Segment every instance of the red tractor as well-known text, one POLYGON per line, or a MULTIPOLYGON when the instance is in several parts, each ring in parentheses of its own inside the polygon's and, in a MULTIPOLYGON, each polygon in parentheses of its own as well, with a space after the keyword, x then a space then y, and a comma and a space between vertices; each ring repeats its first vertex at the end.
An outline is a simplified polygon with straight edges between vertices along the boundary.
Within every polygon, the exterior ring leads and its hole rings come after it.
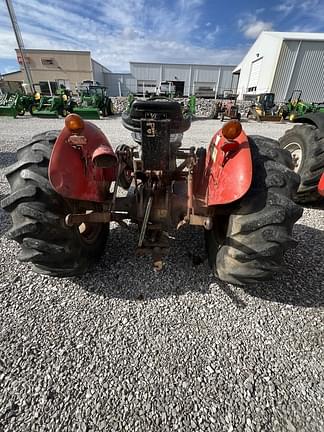
POLYGON ((318 185, 318 193, 322 196, 324 196, 324 171, 320 179, 320 181, 318 185))
POLYGON ((169 232, 173 227, 182 228, 191 224, 204 229, 208 259, 215 273, 220 279, 233 283, 243 284, 268 279, 281 269, 284 252, 296 244, 292 236, 293 225, 302 214, 302 209, 291 200, 299 185, 299 176, 292 171, 292 160, 289 152, 280 149, 277 141, 259 136, 247 137, 237 120, 228 121, 212 138, 208 148, 181 147, 183 133, 190 127, 190 118, 184 117, 179 103, 168 100, 151 99, 146 101, 136 100, 122 117, 123 125, 131 131, 137 147, 122 145, 114 151, 107 138, 98 127, 74 114, 67 116, 62 132, 50 131, 36 136, 17 152, 18 162, 8 168, 6 175, 11 187, 11 193, 2 201, 2 205, 11 215, 13 225, 8 235, 22 245, 19 260, 31 262, 35 271, 56 276, 68 276, 82 273, 103 253, 111 220, 125 226, 125 219, 137 223, 139 230, 137 250, 139 254, 151 253, 157 270, 162 268, 162 258, 169 248, 169 232), (118 185, 127 190, 127 197, 117 197, 118 185))
POLYGON ((221 115, 221 121, 223 121, 226 119, 225 118, 241 120, 241 114, 240 114, 238 105, 236 105, 236 102, 232 100, 228 101, 227 101, 223 108, 221 115))

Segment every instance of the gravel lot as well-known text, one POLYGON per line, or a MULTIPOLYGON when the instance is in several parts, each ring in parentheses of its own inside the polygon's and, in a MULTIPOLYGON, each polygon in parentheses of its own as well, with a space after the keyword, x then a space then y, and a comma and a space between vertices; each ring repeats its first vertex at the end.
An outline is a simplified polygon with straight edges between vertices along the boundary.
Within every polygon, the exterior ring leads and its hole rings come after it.
MULTIPOLYGON (((133 255, 137 234, 135 227, 128 230, 113 227, 105 256, 93 271, 81 278, 59 279, 34 274, 27 265, 20 264, 15 260, 20 247, 3 235, 10 224, 8 216, 1 209, 0 218, 1 278, 0 289, 0 431, 227 431, 323 431, 324 384, 323 379, 323 284, 324 228, 323 210, 307 209, 295 228, 295 236, 299 241, 298 247, 286 255, 287 272, 271 282, 245 289, 218 281, 212 275, 206 262, 195 259, 204 256, 203 238, 200 230, 184 229, 177 234, 163 273, 153 273, 150 258, 137 258, 133 255)), ((63 120, 34 119, 26 117, 17 119, 0 118, 0 193, 2 197, 9 192, 2 170, 14 161, 16 149, 34 134, 45 130, 62 128, 63 120)), ((184 145, 205 146, 221 123, 215 120, 197 120, 185 136, 184 145)), ((130 140, 129 133, 122 128, 119 117, 95 122, 108 134, 113 147, 130 140)), ((258 124, 250 122, 244 125, 247 132, 279 138, 291 124, 258 124)))

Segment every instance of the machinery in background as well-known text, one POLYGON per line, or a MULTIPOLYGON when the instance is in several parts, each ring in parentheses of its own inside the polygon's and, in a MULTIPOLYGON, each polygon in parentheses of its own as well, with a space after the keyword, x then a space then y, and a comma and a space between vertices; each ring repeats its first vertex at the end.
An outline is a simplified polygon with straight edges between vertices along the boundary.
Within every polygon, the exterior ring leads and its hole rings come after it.
POLYGON ((24 95, 20 93, 8 93, 0 95, 0 116, 10 116, 14 118, 18 116, 23 116, 27 112, 31 112, 36 103, 35 98, 31 95, 24 95))
POLYGON ((110 97, 108 95, 108 90, 105 86, 89 84, 84 82, 78 89, 78 93, 79 97, 77 100, 71 99, 68 104, 67 108, 69 112, 73 112, 79 115, 85 119, 100 119, 100 116, 106 117, 112 115, 113 115, 113 104, 110 97))
POLYGON ((223 121, 226 119, 224 118, 232 119, 236 119, 240 121, 241 117, 241 113, 239 111, 239 107, 236 103, 236 100, 230 100, 223 104, 223 108, 221 112, 221 121, 223 121))
POLYGON ((293 122, 296 118, 301 117, 308 113, 320 112, 324 112, 324 105, 315 103, 308 103, 304 102, 301 98, 302 92, 301 90, 294 90, 292 94, 287 103, 283 104, 281 109, 283 118, 285 119, 288 117, 289 120, 293 122))
POLYGON ((282 120, 283 116, 278 107, 274 101, 275 97, 275 93, 264 93, 256 95, 256 100, 251 105, 247 114, 247 117, 255 120, 259 122, 262 121, 278 121, 282 120))
POLYGON ((324 195, 324 180, 323 176, 324 172, 324 112, 317 112, 315 113, 308 113, 303 116, 294 119, 295 122, 301 123, 286 131, 283 137, 279 139, 280 147, 289 151, 293 159, 295 172, 301 176, 301 182, 294 200, 300 203, 306 203, 322 201, 323 203, 324 198, 319 194, 324 195))
POLYGON ((211 119, 218 119, 219 115, 221 115, 223 111, 224 107, 223 106, 223 102, 221 101, 215 101, 215 103, 213 105, 210 116, 211 119))
POLYGON ((176 88, 175 84, 171 81, 163 81, 157 86, 156 91, 156 95, 159 96, 165 96, 171 98, 175 96, 176 94, 176 88))
POLYGON ((31 114, 36 117, 45 118, 52 118, 65 117, 68 113, 68 102, 71 97, 71 92, 62 86, 57 91, 55 95, 51 96, 44 96, 40 97, 40 101, 38 106, 32 110, 31 114))

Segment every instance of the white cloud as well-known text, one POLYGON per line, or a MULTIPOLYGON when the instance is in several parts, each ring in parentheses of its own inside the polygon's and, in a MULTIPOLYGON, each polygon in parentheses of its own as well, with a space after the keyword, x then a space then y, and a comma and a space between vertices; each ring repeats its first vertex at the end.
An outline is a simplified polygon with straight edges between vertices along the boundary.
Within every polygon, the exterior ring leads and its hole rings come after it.
MULTIPOLYGON (((212 48, 218 28, 208 27, 207 39, 198 39, 195 43, 190 41, 190 30, 197 27, 201 24, 201 6, 204 0, 175 0, 173 8, 162 2, 149 2, 145 0, 93 0, 89 5, 86 16, 83 12, 84 2, 80 0, 69 2, 62 0, 53 0, 46 2, 39 0, 29 0, 27 8, 25 0, 15 0, 14 5, 26 48, 65 49, 91 50, 93 58, 115 71, 129 71, 129 61, 155 61, 187 63, 219 63, 236 64, 244 54, 245 48, 240 48, 229 50, 212 48)), ((0 18, 0 58, 15 58, 16 43, 8 16, 4 13, 0 18)))
POLYGON ((270 31, 273 29, 273 25, 271 22, 267 22, 262 20, 257 20, 254 15, 248 14, 243 18, 239 19, 238 24, 241 31, 242 31, 246 38, 251 39, 253 39, 257 38, 262 31, 270 31))
POLYGON ((287 1, 279 4, 278 6, 274 7, 274 10, 278 12, 279 12, 285 16, 289 14, 295 7, 295 4, 291 1, 287 1))
POLYGON ((283 0, 282 3, 272 9, 280 14, 279 18, 281 21, 285 20, 289 22, 288 31, 299 31, 314 32, 323 31, 324 19, 324 4, 323 0, 283 0))
POLYGON ((219 33, 221 29, 220 26, 216 25, 214 29, 209 32, 205 35, 205 40, 209 43, 214 42, 214 41, 216 37, 219 33))
POLYGON ((247 24, 244 29, 244 33, 247 38, 253 39, 259 36, 259 34, 263 31, 268 31, 272 30, 273 26, 271 22, 265 22, 261 20, 260 21, 256 21, 252 23, 247 24))

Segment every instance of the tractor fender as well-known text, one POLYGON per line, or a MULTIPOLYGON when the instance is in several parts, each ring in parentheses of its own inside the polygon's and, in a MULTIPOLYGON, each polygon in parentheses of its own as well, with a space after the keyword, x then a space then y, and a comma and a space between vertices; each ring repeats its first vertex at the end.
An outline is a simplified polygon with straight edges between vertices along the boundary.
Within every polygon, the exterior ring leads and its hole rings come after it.
POLYGON ((228 142, 223 136, 221 130, 213 136, 209 146, 206 157, 205 174, 207 178, 205 182, 207 186, 207 190, 205 195, 208 206, 231 203, 241 198, 249 190, 252 180, 252 158, 248 138, 243 130, 238 137, 233 141, 228 142))
POLYGON ((324 113, 322 112, 317 112, 313 113, 309 113, 304 115, 300 117, 295 118, 293 122, 296 123, 304 123, 314 125, 318 130, 321 137, 324 137, 324 113))
POLYGON ((106 200, 111 182, 115 180, 117 175, 117 158, 108 140, 102 131, 92 123, 85 121, 83 130, 78 134, 74 134, 66 127, 61 131, 55 143, 51 156, 49 166, 49 179, 52 186, 57 193, 65 198, 89 201, 102 202, 106 200), (109 155, 109 165, 104 165, 96 163, 96 158, 98 161, 101 155, 104 161, 109 155))
POLYGON ((320 179, 318 186, 318 191, 320 195, 324 196, 324 173, 323 173, 320 179))

